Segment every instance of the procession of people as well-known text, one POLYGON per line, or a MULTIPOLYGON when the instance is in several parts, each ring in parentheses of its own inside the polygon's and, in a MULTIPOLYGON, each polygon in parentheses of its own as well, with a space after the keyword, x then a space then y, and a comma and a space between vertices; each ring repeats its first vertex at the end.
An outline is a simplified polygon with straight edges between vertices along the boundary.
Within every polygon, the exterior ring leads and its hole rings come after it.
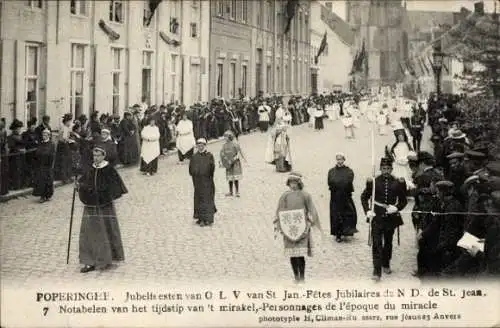
POLYGON ((241 197, 243 174, 248 163, 238 137, 255 131, 263 132, 267 141, 262 162, 272 165, 276 174, 283 174, 288 188, 281 197, 274 217, 275 235, 283 235, 285 255, 290 259, 295 282, 305 282, 305 258, 316 252, 325 237, 314 201, 316 190, 304 191, 304 179, 293 160, 301 150, 294 148, 294 126, 305 124, 303 128, 319 133, 331 126, 326 122, 339 120, 347 139, 355 139, 357 129, 371 129, 378 135, 394 134, 394 141, 384 146, 378 173, 367 177, 358 175, 348 164, 354 160, 333 149, 334 166, 323 175, 330 192, 329 204, 330 240, 343 244, 357 240, 359 222, 366 219, 369 224, 369 240, 373 266, 372 277, 375 282, 397 270, 405 270, 391 266, 395 234, 399 245, 405 214, 410 214, 418 249, 413 274, 417 278, 498 275, 500 268, 498 261, 498 227, 497 210, 500 206, 500 162, 489 153, 488 146, 480 132, 470 129, 461 117, 461 98, 432 96, 426 104, 398 96, 360 94, 356 95, 334 93, 307 97, 293 96, 286 103, 279 97, 234 100, 215 99, 210 105, 196 105, 191 108, 177 107, 132 105, 121 120, 115 116, 92 114, 89 121, 84 116, 74 120, 71 114, 64 115, 56 143, 47 116, 37 128, 34 120, 30 121, 26 131, 22 133, 23 123, 16 120, 10 126, 12 133, 7 136, 4 121, 0 126, 2 130, 2 163, 2 190, 31 186, 40 203, 49 202, 54 196, 54 180, 60 180, 67 184, 73 178, 84 210, 80 233, 80 260, 82 273, 108 268, 115 262, 123 261, 124 255, 118 220, 113 202, 128 193, 116 168, 119 162, 125 166, 138 165, 143 175, 152 176, 158 172, 160 157, 173 149, 177 154, 180 164, 189 163, 186 174, 193 182, 193 219, 199 227, 214 227, 218 210, 215 202, 216 184, 214 177, 216 165, 225 170, 227 197, 241 197), (224 137, 220 152, 217 157, 207 150, 208 139, 224 137), (354 179, 367 179, 363 190, 354 190, 354 179), (432 150, 423 152, 422 143, 432 150), (427 141, 424 137, 428 131, 432 135, 427 141), (359 198, 362 207, 355 208, 359 198))

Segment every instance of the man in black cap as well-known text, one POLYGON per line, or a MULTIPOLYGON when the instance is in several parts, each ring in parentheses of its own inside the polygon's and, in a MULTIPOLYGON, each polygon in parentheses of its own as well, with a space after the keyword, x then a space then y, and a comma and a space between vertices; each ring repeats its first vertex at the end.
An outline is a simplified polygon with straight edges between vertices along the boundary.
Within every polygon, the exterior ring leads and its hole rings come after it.
POLYGON ((487 157, 485 153, 480 152, 476 150, 467 150, 464 155, 465 155, 464 160, 464 165, 466 177, 473 175, 475 171, 482 169, 486 164, 487 157))
MULTIPOLYGON (((440 272, 456 260, 460 255, 457 243, 463 235, 463 227, 464 217, 461 213, 463 209, 461 204, 454 196, 455 187, 452 181, 444 180, 436 183, 436 187, 438 190, 439 203, 437 209, 437 219, 439 222, 439 233, 436 247, 434 249, 434 260, 436 264, 436 268, 440 272)), ((417 237, 418 239, 425 238, 424 232, 417 237)))
POLYGON ((414 151, 418 152, 420 149, 422 137, 422 134, 425 122, 425 116, 422 116, 420 111, 416 109, 414 109, 412 117, 410 119, 410 130, 412 138, 412 142, 414 151))
POLYGON ((371 220, 372 253, 374 270, 372 279, 376 281, 380 280, 383 268, 385 274, 391 274, 390 262, 392 255, 392 242, 395 229, 403 224, 402 218, 399 212, 406 207, 407 203, 406 192, 403 182, 404 180, 395 178, 392 174, 392 161, 387 158, 382 158, 380 164, 381 175, 377 176, 374 180, 370 177, 367 181, 365 189, 361 195, 361 202, 369 222, 371 220), (372 209, 370 209, 370 201, 373 194, 373 198, 372 209))
POLYGON ((464 164, 464 157, 465 157, 464 153, 454 152, 446 157, 448 161, 449 165, 449 169, 446 176, 447 180, 453 182, 455 189, 454 196, 461 201, 465 201, 464 196, 461 192, 461 188, 463 184, 467 177, 466 170, 464 164))

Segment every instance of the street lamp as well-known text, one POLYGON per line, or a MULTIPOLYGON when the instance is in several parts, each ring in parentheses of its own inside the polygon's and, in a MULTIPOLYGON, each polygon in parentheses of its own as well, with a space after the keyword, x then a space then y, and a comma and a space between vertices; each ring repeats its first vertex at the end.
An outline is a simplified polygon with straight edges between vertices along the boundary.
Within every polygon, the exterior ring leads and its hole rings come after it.
POLYGON ((441 75, 443 64, 444 55, 441 50, 441 45, 439 44, 434 46, 433 54, 432 55, 433 59, 432 68, 435 75, 436 83, 436 92, 438 97, 440 96, 441 92, 441 75))

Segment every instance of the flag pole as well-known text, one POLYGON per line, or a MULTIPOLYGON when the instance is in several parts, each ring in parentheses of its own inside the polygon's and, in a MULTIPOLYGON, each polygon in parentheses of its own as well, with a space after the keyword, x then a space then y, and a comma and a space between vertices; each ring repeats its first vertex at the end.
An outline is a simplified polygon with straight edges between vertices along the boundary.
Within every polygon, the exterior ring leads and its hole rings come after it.
POLYGON ((69 264, 70 247, 71 243, 72 228, 73 222, 74 212, 76 195, 77 187, 77 175, 75 175, 74 180, 74 187, 73 191, 72 202, 70 218, 69 234, 68 236, 67 255, 66 264, 69 264))
MULTIPOLYGON (((375 149, 374 124, 372 121, 371 128, 371 146, 372 168, 372 191, 371 196, 370 211, 374 212, 375 198, 375 149)), ((367 220, 369 224, 368 237, 368 246, 371 246, 371 241, 372 243, 371 236, 371 218, 367 220)))

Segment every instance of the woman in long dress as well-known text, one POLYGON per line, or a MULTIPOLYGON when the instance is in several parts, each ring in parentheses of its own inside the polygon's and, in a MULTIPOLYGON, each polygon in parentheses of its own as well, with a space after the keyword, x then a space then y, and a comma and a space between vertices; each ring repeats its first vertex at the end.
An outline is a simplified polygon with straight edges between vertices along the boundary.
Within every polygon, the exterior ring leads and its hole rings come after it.
POLYGON ((226 170, 226 178, 228 182, 229 186, 229 193, 226 194, 227 197, 233 196, 233 184, 236 197, 240 197, 239 188, 239 182, 242 177, 242 167, 240 157, 245 158, 242 152, 239 144, 234 141, 235 137, 232 131, 226 131, 224 134, 225 142, 220 152, 220 166, 223 166, 226 170))
POLYGON ((182 118, 178 123, 176 128, 176 132, 177 136, 176 141, 177 150, 178 150, 179 163, 182 163, 186 158, 189 159, 192 157, 194 151, 195 141, 193 126, 192 122, 189 120, 186 113, 183 113, 182 118))
POLYGON ((390 149, 390 154, 394 161, 393 171, 392 174, 397 178, 401 178, 405 180, 405 185, 410 188, 413 186, 412 177, 412 173, 409 164, 408 156, 413 149, 408 140, 407 134, 404 129, 399 129, 394 131, 396 141, 390 149))
POLYGON ((144 126, 141 132, 142 143, 141 152, 141 162, 140 171, 144 174, 148 176, 154 175, 158 169, 158 158, 160 154, 160 132, 158 127, 156 126, 154 117, 150 116, 148 119, 148 125, 144 126))
POLYGON ((302 181, 302 177, 299 173, 293 172, 288 176, 286 184, 290 189, 285 191, 279 199, 274 221, 275 239, 278 233, 283 234, 284 250, 285 256, 289 256, 296 283, 302 283, 305 281, 305 256, 313 256, 316 244, 312 237, 311 230, 312 228, 321 230, 318 213, 309 193, 303 190, 304 186, 302 181), (302 210, 306 221, 306 228, 302 236, 299 236, 298 241, 293 241, 284 234, 280 222, 280 215, 286 215, 286 211, 292 210, 302 210))
POLYGON ((93 164, 89 170, 85 172, 78 182, 79 197, 84 206, 79 238, 79 257, 80 263, 84 265, 79 272, 85 273, 99 269, 104 269, 109 268, 113 261, 124 261, 124 253, 121 235, 114 204, 114 201, 128 192, 121 178, 116 170, 107 163, 104 159, 106 155, 104 148, 100 147, 94 147, 93 152, 93 164))
POLYGON ((51 140, 51 131, 46 129, 42 131, 42 140, 35 153, 35 158, 37 165, 35 171, 34 187, 32 195, 40 197, 40 204, 50 200, 54 192, 54 168, 53 170, 56 149, 54 144, 51 140))

